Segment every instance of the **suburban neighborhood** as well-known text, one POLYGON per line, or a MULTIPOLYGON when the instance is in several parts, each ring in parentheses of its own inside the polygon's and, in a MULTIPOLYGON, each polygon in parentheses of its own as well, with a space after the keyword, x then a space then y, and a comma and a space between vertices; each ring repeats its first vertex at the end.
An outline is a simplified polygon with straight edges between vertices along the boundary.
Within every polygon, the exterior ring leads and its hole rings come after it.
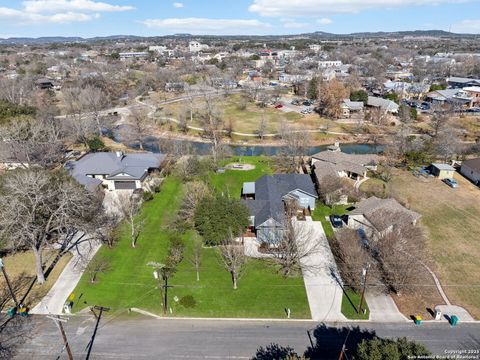
POLYGON ((419 14, 433 21, 434 12, 474 12, 475 2, 410 4, 301 2, 273 2, 269 0, 242 0, 233 4, 161 3, 118 1, 33 0, 0 5, 0 23, 9 25, 0 33, 0 337, 0 359, 242 359, 265 360, 350 359, 365 360, 444 359, 477 359, 480 355, 480 51, 477 26, 467 19, 452 25, 454 30, 426 30, 434 25, 419 23, 419 14), (400 32, 384 19, 404 19, 400 32), (173 17, 154 19, 161 12, 173 17), (235 11, 245 18, 230 18, 235 11))

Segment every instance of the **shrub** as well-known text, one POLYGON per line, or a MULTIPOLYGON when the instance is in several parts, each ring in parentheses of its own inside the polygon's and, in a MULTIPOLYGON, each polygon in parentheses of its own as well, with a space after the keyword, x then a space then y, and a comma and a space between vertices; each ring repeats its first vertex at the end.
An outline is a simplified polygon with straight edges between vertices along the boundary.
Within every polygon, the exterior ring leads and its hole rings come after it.
POLYGON ((194 308, 196 305, 196 301, 192 295, 187 295, 185 296, 184 296, 180 299, 179 304, 186 308, 194 308))
POLYGON ((153 192, 148 191, 144 191, 142 197, 144 201, 149 201, 153 199, 154 197, 152 193, 153 192))

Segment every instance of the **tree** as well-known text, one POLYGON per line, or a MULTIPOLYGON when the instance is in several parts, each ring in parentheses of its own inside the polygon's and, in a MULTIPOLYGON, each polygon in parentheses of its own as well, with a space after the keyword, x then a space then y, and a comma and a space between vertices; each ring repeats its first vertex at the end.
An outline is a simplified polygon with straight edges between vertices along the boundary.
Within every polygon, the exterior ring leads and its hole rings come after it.
POLYGON ((152 129, 151 119, 148 116, 146 110, 142 109, 138 109, 134 108, 136 109, 131 109, 130 116, 128 116, 122 135, 127 142, 133 142, 138 143, 141 150, 143 150, 143 143, 145 138, 149 135, 151 135, 152 129))
POLYGON ((79 99, 80 101, 80 105, 87 111, 91 113, 96 124, 98 131, 98 136, 102 136, 103 132, 104 124, 100 115, 101 110, 107 107, 108 101, 105 95, 103 90, 97 87, 92 86, 88 86, 81 90, 79 99))
POLYGON ((96 220, 101 212, 101 202, 95 195, 87 191, 72 178, 60 171, 50 172, 40 169, 33 168, 22 170, 16 170, 8 173, 4 176, 0 185, 0 206, 3 210, 0 214, 0 237, 4 238, 15 249, 26 247, 33 251, 36 264, 37 282, 41 284, 45 281, 43 262, 43 251, 48 245, 58 241, 63 241, 62 238, 71 234, 95 232, 91 225, 97 226, 96 220))
POLYGON ((143 217, 139 214, 142 204, 142 197, 136 194, 129 192, 120 192, 117 196, 116 201, 116 205, 121 214, 124 218, 129 228, 131 244, 132 248, 135 248, 138 239, 143 229, 144 223, 143 217))
POLYGON ((369 340, 364 340, 358 345, 356 350, 355 359, 362 360, 401 360, 431 356, 431 353, 422 345, 412 341, 410 341, 406 338, 390 339, 383 339, 375 337, 369 340))
POLYGON ((182 204, 179 211, 179 216, 180 220, 192 226, 194 225, 194 216, 198 205, 201 200, 205 198, 210 197, 211 191, 205 183, 201 181, 194 181, 187 183, 188 189, 183 199, 182 204))
POLYGON ((341 105, 344 99, 348 98, 348 90, 342 83, 335 79, 333 79, 327 82, 321 82, 318 89, 318 96, 320 107, 325 115, 332 118, 336 119, 340 118, 343 113, 341 105))
POLYGON ((211 197, 206 196, 198 204, 195 211, 194 218, 195 227, 203 238, 206 245, 215 246, 223 243, 227 239, 230 234, 234 237, 240 236, 249 224, 249 213, 245 205, 239 200, 221 196, 211 197))
POLYGON ((321 199, 325 204, 330 206, 334 204, 339 201, 341 196, 349 193, 351 186, 347 179, 343 178, 333 175, 327 175, 320 178, 319 181, 319 194, 321 199))
POLYGON ((282 141, 284 148, 282 154, 286 161, 282 162, 285 167, 286 171, 291 172, 295 172, 300 165, 304 156, 307 154, 309 147, 311 143, 311 137, 309 132, 301 130, 296 130, 292 128, 286 124, 284 124, 285 128, 281 130, 283 132, 282 141))
POLYGON ((79 87, 71 87, 63 89, 64 100, 67 113, 66 121, 65 121, 68 131, 74 142, 78 142, 88 146, 88 140, 98 134, 98 127, 93 116, 89 116, 86 112, 87 111, 86 107, 85 92, 79 87))
POLYGON ((265 116, 264 112, 263 112, 259 123, 257 133, 261 140, 263 140, 264 136, 268 126, 268 122, 265 116))
POLYGON ((318 94, 317 90, 319 85, 319 78, 317 77, 313 77, 312 80, 311 79, 308 86, 307 95, 308 99, 315 100, 318 98, 318 94))
POLYGON ((285 204, 286 209, 286 213, 281 221, 281 226, 276 229, 269 232, 265 240, 269 243, 276 245, 272 252, 273 257, 279 268, 279 270, 285 278, 291 274, 300 270, 307 271, 314 273, 320 270, 313 266, 306 264, 308 263, 301 264, 304 259, 319 252, 321 246, 314 234, 313 229, 304 222, 300 222, 296 220, 297 210, 298 208, 295 200, 289 201, 285 204))
POLYGON ((107 271, 110 269, 110 263, 109 259, 104 256, 96 255, 98 256, 94 256, 84 267, 84 270, 87 275, 88 273, 89 280, 91 284, 95 283, 98 275, 107 271))
POLYGON ((197 281, 200 281, 200 271, 202 260, 202 243, 200 238, 196 236, 194 239, 191 256, 190 257, 190 262, 194 268, 196 273, 196 277, 197 281))
POLYGON ((217 162, 222 140, 224 135, 224 124, 221 112, 212 95, 205 92, 203 97, 204 103, 204 107, 200 114, 200 122, 203 129, 206 137, 210 142, 212 146, 212 153, 214 162, 217 162))
POLYGON ((236 244, 234 240, 232 235, 230 234, 228 238, 218 247, 218 251, 223 264, 226 270, 230 273, 232 281, 233 288, 235 291, 238 287, 238 281, 244 271, 247 260, 245 254, 243 245, 236 244))
POLYGON ((357 90, 350 93, 350 100, 353 101, 360 101, 364 103, 364 105, 367 105, 368 99, 368 93, 364 90, 357 90))
POLYGON ((273 343, 264 347, 260 347, 257 351, 255 355, 251 360, 298 360, 302 359, 298 355, 294 350, 294 349, 288 346, 284 347, 273 343))

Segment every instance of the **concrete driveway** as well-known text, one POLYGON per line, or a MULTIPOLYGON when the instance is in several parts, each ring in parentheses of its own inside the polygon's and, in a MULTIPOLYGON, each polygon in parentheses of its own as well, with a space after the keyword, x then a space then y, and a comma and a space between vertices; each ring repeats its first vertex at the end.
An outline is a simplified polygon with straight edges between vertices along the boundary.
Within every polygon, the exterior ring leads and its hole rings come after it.
MULTIPOLYGON (((316 249, 300 260, 310 309, 313 320, 322 322, 325 321, 348 321, 341 312, 342 290, 340 277, 337 270, 336 264, 327 239, 320 221, 311 221, 311 218, 307 218, 307 221, 295 221, 295 226, 304 227, 305 233, 309 233, 309 247, 316 249)), ((305 243, 298 246, 304 247, 305 243)), ((303 242, 302 239, 297 241, 303 242)))
POLYGON ((367 291, 365 297, 367 303, 370 310, 370 320, 377 322, 406 322, 410 321, 399 311, 394 301, 391 296, 383 293, 379 294, 371 293, 367 291))

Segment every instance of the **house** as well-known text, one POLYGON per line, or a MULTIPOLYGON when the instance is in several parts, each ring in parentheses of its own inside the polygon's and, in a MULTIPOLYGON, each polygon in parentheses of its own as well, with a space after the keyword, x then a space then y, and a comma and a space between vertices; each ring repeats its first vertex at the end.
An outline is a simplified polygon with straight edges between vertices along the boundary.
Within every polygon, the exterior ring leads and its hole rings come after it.
POLYGON ((190 41, 188 47, 190 52, 199 52, 201 51, 206 50, 210 47, 208 45, 199 43, 198 41, 190 41))
POLYGON ((349 178, 357 180, 366 179, 368 170, 377 171, 378 156, 374 154, 349 154, 342 152, 336 143, 336 151, 335 149, 320 152, 312 156, 311 164, 314 169, 315 178, 319 187, 323 178, 330 176, 349 178))
POLYGON ((430 167, 431 171, 431 174, 441 179, 449 178, 453 178, 453 174, 455 173, 455 168, 447 164, 441 163, 432 163, 430 167))
POLYGON ((399 105, 394 102, 390 100, 372 96, 368 96, 367 106, 371 107, 380 108, 386 112, 393 113, 398 113, 399 107, 399 105))
POLYGON ((426 95, 426 100, 434 104, 438 104, 442 105, 447 104, 459 105, 468 108, 472 106, 473 100, 471 96, 465 91, 462 89, 453 88, 453 89, 438 90, 430 92, 426 95))
POLYGON ((476 158, 474 159, 466 160, 462 162, 460 170, 460 173, 467 178, 477 185, 479 185, 480 187, 480 158, 476 158))
POLYGON ((35 84, 37 87, 38 88, 42 90, 46 90, 53 89, 55 85, 53 81, 54 80, 46 79, 40 79, 36 81, 35 84))
POLYGON ((120 60, 134 59, 148 58, 149 54, 148 52, 123 52, 119 53, 120 60))
POLYGON ((308 210, 313 210, 315 207, 315 202, 318 197, 313 183, 309 175, 303 174, 276 174, 272 175, 265 175, 253 183, 243 183, 242 194, 244 201, 250 212, 250 230, 254 232, 260 242, 271 244, 275 244, 279 239, 284 228, 285 214, 285 202, 291 200, 295 201, 299 209, 308 210))
POLYGON ((480 86, 480 79, 465 78, 459 77, 451 77, 447 79, 448 87, 452 89, 459 89, 472 86, 480 86))
POLYGON ((132 190, 146 188, 148 176, 155 170, 160 170, 166 156, 162 154, 146 153, 136 153, 126 154, 120 151, 114 153, 108 152, 89 153, 77 160, 68 162, 65 166, 69 172, 80 184, 84 185, 87 189, 93 191, 101 185, 110 191, 119 190, 132 190))
POLYGON ((343 64, 341 60, 340 62, 339 60, 337 61, 319 61, 318 64, 318 69, 322 69, 339 67, 343 64))
POLYGON ((355 205, 355 209, 348 213, 347 226, 354 229, 361 229, 368 237, 375 238, 391 231, 396 227, 407 224, 416 225, 417 222, 421 215, 404 207, 396 200, 392 198, 381 199, 374 196, 367 199, 363 199, 355 205))
POLYGON ((344 99, 342 105, 341 103, 341 107, 343 112, 343 117, 346 118, 350 118, 350 116, 354 113, 362 113, 364 109, 364 103, 361 101, 352 101, 349 99, 344 99))
POLYGON ((480 86, 469 86, 471 87, 467 87, 463 88, 463 90, 472 100, 472 106, 479 106, 480 104, 480 86))

